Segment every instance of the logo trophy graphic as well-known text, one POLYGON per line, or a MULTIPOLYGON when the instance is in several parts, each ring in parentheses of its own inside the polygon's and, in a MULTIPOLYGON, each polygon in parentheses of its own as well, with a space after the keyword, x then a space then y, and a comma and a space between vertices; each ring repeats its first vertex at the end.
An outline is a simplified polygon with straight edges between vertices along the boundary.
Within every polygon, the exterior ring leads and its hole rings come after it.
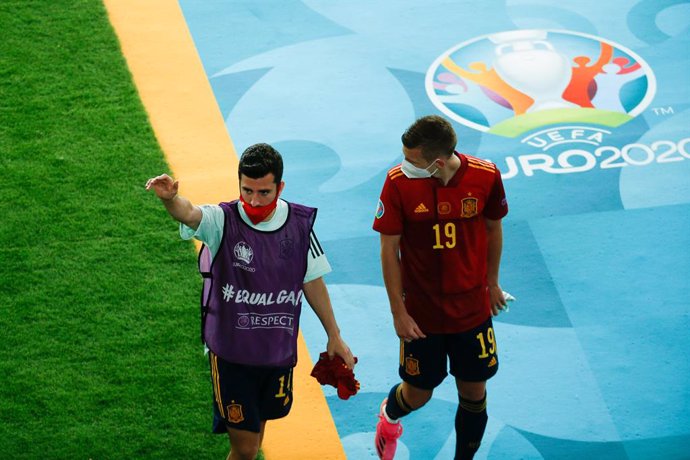
POLYGON ((439 110, 450 118, 472 129, 504 137, 513 138, 533 132, 530 136, 538 136, 539 131, 548 126, 594 125, 602 129, 614 128, 623 125, 641 114, 652 102, 657 87, 653 71, 641 57, 623 46, 601 37, 563 30, 542 30, 532 29, 496 32, 470 39, 456 45, 439 55, 426 73, 425 86, 428 97, 439 110))
POLYGON ((491 42, 495 44, 495 51, 494 68, 499 76, 509 85, 533 99, 534 103, 528 108, 526 112, 534 112, 551 109, 574 108, 576 105, 563 99, 562 94, 570 82, 572 70, 569 60, 562 54, 556 51, 551 43, 547 41, 547 31, 541 30, 517 30, 493 34, 488 37, 491 42))

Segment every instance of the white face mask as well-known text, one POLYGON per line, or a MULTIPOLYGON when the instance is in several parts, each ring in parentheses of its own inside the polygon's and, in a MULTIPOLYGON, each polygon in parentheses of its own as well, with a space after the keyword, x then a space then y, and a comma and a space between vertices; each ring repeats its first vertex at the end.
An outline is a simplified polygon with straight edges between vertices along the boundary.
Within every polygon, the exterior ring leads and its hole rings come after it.
POLYGON ((427 168, 420 168, 416 166, 411 163, 405 158, 402 159, 401 169, 405 176, 411 179, 424 178, 429 178, 439 170, 436 167, 433 171, 429 171, 428 168, 435 164, 435 161, 430 164, 427 168))

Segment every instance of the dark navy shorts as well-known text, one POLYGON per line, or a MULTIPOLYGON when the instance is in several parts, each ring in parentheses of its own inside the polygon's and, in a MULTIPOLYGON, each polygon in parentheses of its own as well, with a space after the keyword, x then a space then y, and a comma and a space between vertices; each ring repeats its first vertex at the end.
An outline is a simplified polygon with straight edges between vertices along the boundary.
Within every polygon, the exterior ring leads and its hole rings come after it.
POLYGON ((285 417, 289 412, 293 403, 292 386, 292 367, 279 368, 250 366, 231 363, 226 361, 209 351, 209 355, 214 401, 214 410, 213 433, 227 433, 227 428, 243 430, 259 433, 262 421, 270 420, 285 417))
POLYGON ((399 374, 402 380, 417 388, 430 390, 436 388, 445 378, 448 374, 448 362, 450 366, 450 374, 459 380, 471 382, 485 381, 495 375, 498 369, 497 345, 491 317, 487 321, 472 330, 455 334, 427 334, 426 338, 413 340, 408 343, 403 340, 400 341, 400 361, 399 374))

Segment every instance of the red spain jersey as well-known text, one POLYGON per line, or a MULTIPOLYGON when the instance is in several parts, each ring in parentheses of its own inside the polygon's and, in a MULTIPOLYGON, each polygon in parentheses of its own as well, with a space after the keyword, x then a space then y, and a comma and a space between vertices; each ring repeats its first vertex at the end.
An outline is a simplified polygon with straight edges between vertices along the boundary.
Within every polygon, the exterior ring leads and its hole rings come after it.
POLYGON ((496 220, 503 218, 509 212, 499 169, 494 164, 468 155, 456 153, 461 161, 461 166, 445 187, 437 178, 409 179, 402 173, 400 164, 389 171, 382 190, 373 229, 385 235, 401 235, 400 249, 402 280, 406 310, 425 333, 458 333, 478 326, 491 315, 487 285, 487 250, 488 244, 485 218, 496 220))

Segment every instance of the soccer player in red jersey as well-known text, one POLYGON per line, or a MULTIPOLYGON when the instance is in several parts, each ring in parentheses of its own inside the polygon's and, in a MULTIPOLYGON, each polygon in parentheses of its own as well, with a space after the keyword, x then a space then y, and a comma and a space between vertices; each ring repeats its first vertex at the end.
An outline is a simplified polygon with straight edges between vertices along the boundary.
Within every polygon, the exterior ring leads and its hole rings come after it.
POLYGON ((380 234, 382 270, 396 333, 401 338, 399 372, 402 382, 394 386, 381 406, 375 442, 379 458, 390 460, 394 456, 397 440, 402 433, 400 418, 421 407, 432 398, 433 391, 447 376, 447 361, 455 380, 460 399, 455 421, 457 438, 455 459, 471 459, 478 449, 488 420, 486 409, 486 382, 498 369, 497 345, 491 318, 507 306, 498 278, 502 246, 502 220, 508 209, 500 173, 495 164, 455 151, 457 136, 448 121, 438 116, 425 116, 415 121, 402 136, 403 162, 389 171, 383 186, 373 227, 380 234))

